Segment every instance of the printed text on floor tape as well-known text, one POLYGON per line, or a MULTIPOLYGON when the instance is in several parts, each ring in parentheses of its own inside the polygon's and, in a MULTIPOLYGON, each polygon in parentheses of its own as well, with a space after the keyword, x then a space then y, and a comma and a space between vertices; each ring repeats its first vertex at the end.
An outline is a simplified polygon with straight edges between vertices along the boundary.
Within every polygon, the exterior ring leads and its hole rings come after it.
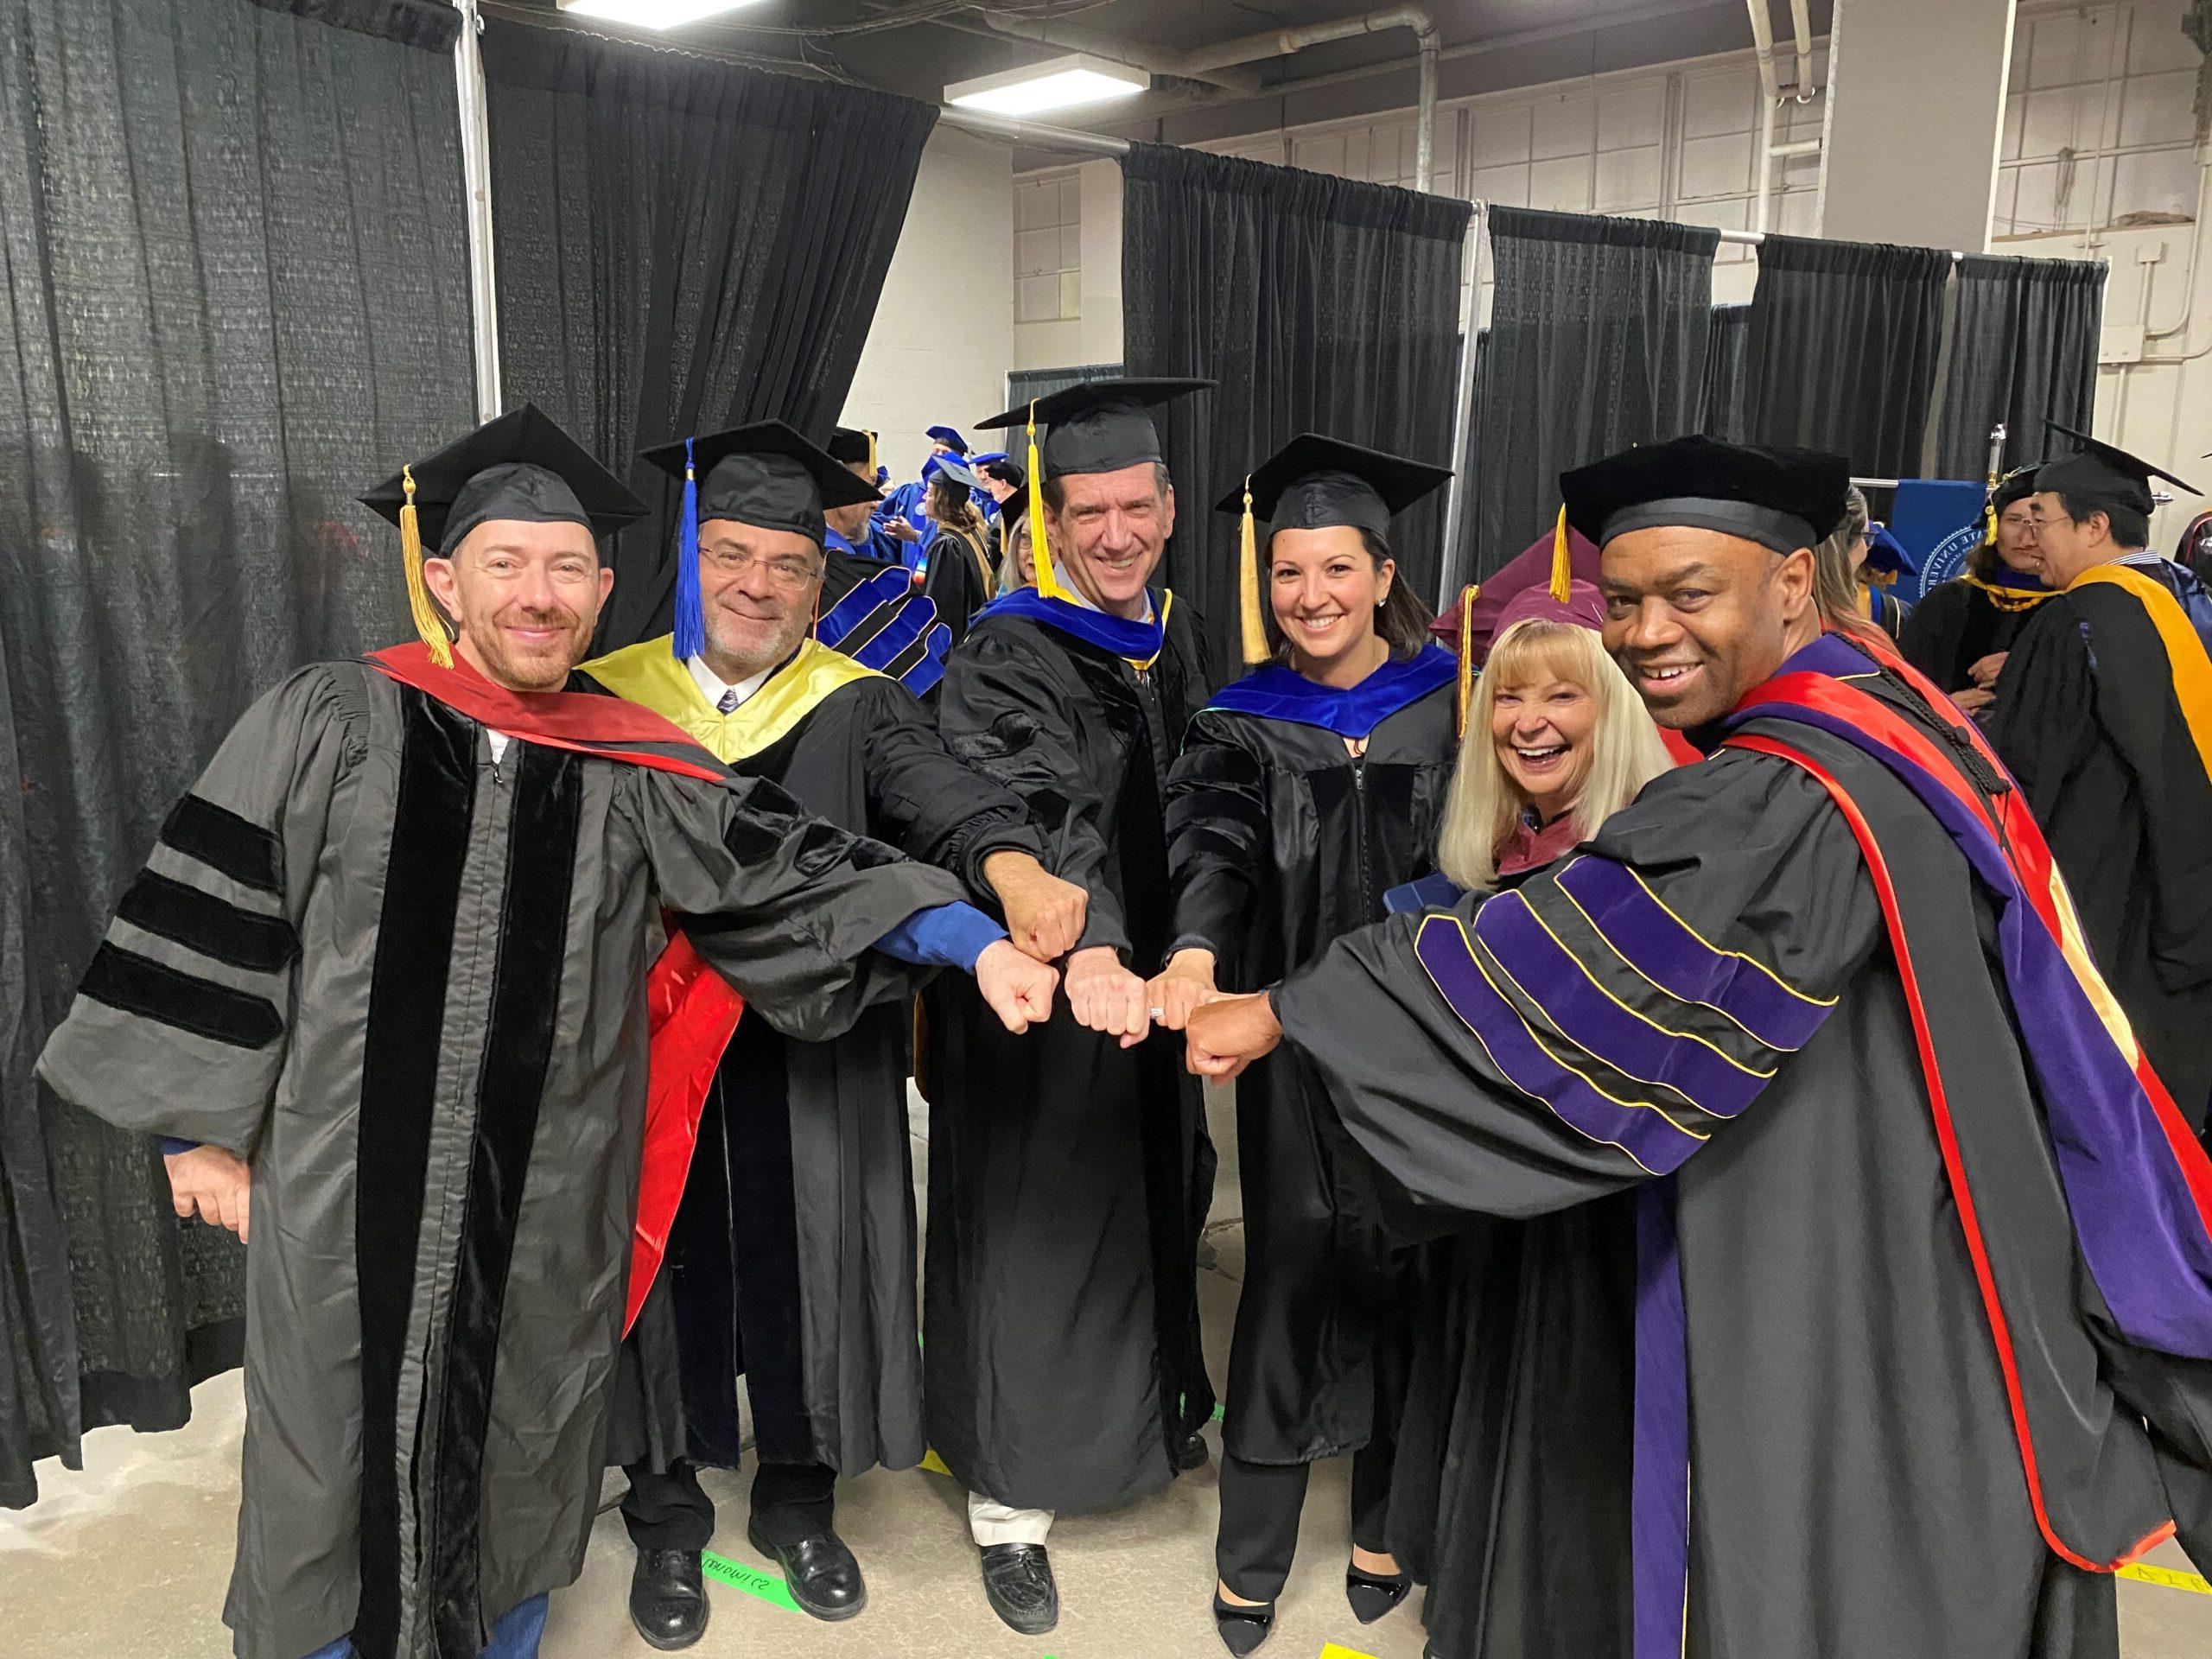
POLYGON ((2134 1563, 2119 1569, 2118 1577, 2205 1594, 2212 1594, 2212 1583, 2195 1573, 2139 1563, 2134 1563))

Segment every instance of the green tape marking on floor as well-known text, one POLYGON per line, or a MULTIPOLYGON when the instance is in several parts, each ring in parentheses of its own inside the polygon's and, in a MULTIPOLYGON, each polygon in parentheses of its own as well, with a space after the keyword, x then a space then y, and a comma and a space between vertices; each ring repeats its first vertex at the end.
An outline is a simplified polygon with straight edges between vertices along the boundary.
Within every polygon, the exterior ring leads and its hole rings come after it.
POLYGON ((2206 1594, 2212 1594, 2212 1585, 2204 1578, 2194 1573, 2136 1562, 2119 1569, 2117 1577, 2206 1594))
POLYGON ((710 1552, 702 1554, 702 1567, 706 1574, 762 1601, 794 1612, 800 1611, 781 1576, 735 1562, 710 1552))

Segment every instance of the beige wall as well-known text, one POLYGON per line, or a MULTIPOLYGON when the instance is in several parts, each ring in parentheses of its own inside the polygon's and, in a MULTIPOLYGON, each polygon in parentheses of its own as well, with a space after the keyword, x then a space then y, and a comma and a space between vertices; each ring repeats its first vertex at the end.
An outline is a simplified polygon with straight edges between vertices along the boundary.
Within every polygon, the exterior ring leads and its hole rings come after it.
POLYGON ((904 226, 843 412, 842 423, 876 429, 894 483, 916 478, 928 447, 923 429, 939 421, 954 424, 977 442, 973 423, 1003 408, 1004 378, 1013 351, 1012 148, 940 124, 926 144, 904 226))
POLYGON ((1106 159, 1026 176, 1016 192, 1014 244, 1017 298, 1013 366, 1022 369, 1118 363, 1123 353, 1121 264, 1122 181, 1119 161, 1106 159), (1021 272, 1043 268, 1048 239, 1060 241, 1077 260, 1073 273, 1063 271, 1058 283, 1021 272), (1071 238, 1062 226, 1025 227, 1024 219, 1044 218, 1052 200, 1046 190, 1072 208, 1076 222, 1071 238))

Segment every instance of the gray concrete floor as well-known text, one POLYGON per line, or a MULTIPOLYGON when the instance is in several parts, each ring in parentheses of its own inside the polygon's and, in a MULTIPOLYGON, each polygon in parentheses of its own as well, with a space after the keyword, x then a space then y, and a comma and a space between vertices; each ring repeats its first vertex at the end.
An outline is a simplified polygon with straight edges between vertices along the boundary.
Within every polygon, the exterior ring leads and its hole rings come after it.
MULTIPOLYGON (((1119 1514, 1062 1522, 1052 1541, 1065 1611, 1058 1630, 1045 1638, 1020 1638, 995 1620, 982 1596, 959 1491, 942 1475, 877 1472, 840 1489, 839 1524, 868 1573, 870 1606, 851 1624, 828 1626, 718 1583, 699 1659, 754 1656, 831 1659, 1219 1659, 1208 1611, 1217 1484, 1211 1467, 1119 1514)), ((66 1659, 224 1659, 231 1647, 218 1618, 231 1559, 242 1411, 237 1377, 214 1379, 196 1392, 194 1422, 175 1434, 142 1437, 111 1429, 90 1436, 83 1472, 41 1467, 42 1502, 28 1512, 0 1512, 0 1656, 66 1659)), ((1268 1655, 1273 1659, 1419 1659, 1423 1643, 1413 1603, 1375 1627, 1358 1626, 1344 1602, 1341 1574, 1348 1548, 1346 1468, 1341 1462, 1318 1470, 1305 1516, 1299 1560, 1268 1655)), ((631 1630, 625 1605, 632 1553, 612 1508, 600 1520, 582 1580, 555 1598, 544 1659, 646 1659, 652 1651, 631 1630)), ((2201 1659, 2212 1650, 2212 1595, 2130 1580, 2119 1588, 2126 1659, 2201 1659)), ((1219 1378, 1243 1258, 1233 1155, 1225 1157, 1201 1295, 1211 1362, 1219 1378)), ((764 1567, 745 1542, 742 1478, 709 1475, 726 1519, 715 1550, 742 1567, 764 1567)), ((1217 1144, 1234 1151, 1224 1102, 1216 1102, 1217 1144)), ((2150 1560, 2186 1573, 2189 1563, 2169 1544, 2150 1560)), ((917 1134, 918 1167, 927 1149, 917 1134)))

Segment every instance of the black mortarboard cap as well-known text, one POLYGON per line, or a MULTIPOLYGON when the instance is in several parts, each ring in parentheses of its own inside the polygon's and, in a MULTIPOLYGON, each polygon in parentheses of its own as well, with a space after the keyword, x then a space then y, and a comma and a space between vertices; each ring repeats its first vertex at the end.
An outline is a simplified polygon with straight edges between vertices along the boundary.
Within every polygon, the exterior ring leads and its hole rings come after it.
POLYGON ((1048 430, 1041 446, 1041 474, 1046 480, 1084 474, 1103 474, 1164 459, 1161 444, 1149 410, 1175 397, 1213 386, 1212 380, 1190 378, 1122 378, 1077 383, 979 423, 982 430, 1023 427, 1032 417, 1048 430))
POLYGON ((2078 451, 2046 461, 2037 471, 2035 486, 2037 492, 2063 492, 2078 505, 2129 507, 2147 516, 2156 506, 2151 480, 2161 479, 2190 493, 2202 494, 2196 487, 2160 467, 2053 420, 2046 422, 2050 429, 2082 445, 2078 451))
POLYGON ((827 447, 827 453, 838 462, 849 464, 866 464, 872 474, 877 464, 877 434, 868 429, 839 426, 834 429, 827 447))
POLYGON ((2032 498, 2037 492, 2037 478, 2044 463, 2038 462, 2023 466, 2000 477, 1990 490, 1989 512, 1993 518, 2002 514, 2012 505, 2032 498))
MULTIPOLYGON (((1389 518, 1448 481, 1452 470, 1307 432, 1296 436, 1253 471, 1249 480, 1251 509, 1255 518, 1268 520, 1274 531, 1347 526, 1370 531, 1388 545, 1389 518)), ((1247 485, 1239 485, 1215 505, 1218 512, 1240 512, 1243 508, 1247 485)))
POLYGON ((410 474, 423 543, 448 556, 474 528, 494 520, 578 523, 601 537, 645 515, 648 508, 616 477, 534 404, 526 404, 484 424, 375 486, 359 499, 395 524, 401 524, 410 474))
POLYGON ((679 480, 686 477, 687 462, 697 479, 697 520, 729 519, 766 529, 792 531, 822 542, 824 509, 879 499, 875 488, 785 422, 772 419, 643 450, 640 458, 679 480))
POLYGON ((1634 530, 1671 525, 1703 529, 1747 539, 1783 554, 1819 545, 1846 517, 1849 462, 1840 455, 1816 450, 1730 444, 1702 434, 1626 450, 1560 475, 1560 487, 1568 524, 1601 548, 1608 539, 1634 530))

